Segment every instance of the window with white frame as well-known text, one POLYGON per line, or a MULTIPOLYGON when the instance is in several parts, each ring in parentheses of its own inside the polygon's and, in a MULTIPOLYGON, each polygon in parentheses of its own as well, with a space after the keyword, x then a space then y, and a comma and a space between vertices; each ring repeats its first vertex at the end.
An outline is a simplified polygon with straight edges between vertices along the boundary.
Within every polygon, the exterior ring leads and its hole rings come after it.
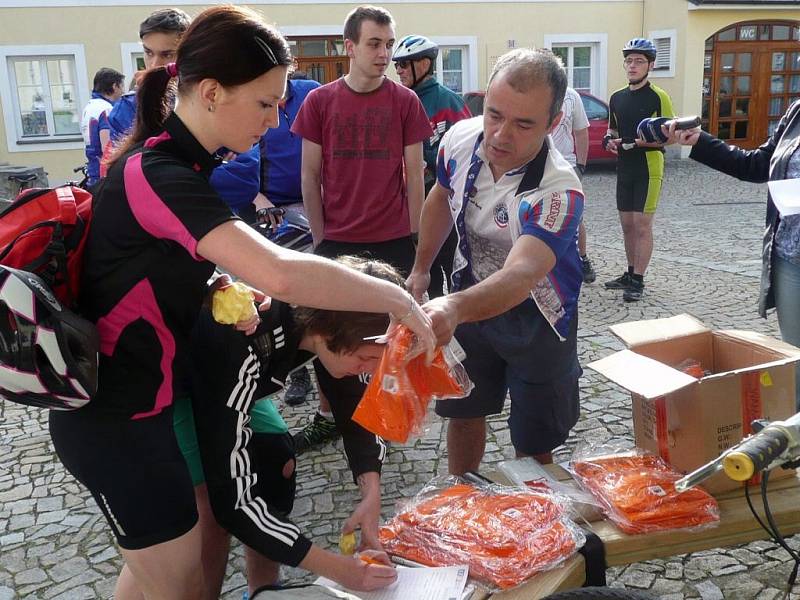
POLYGON ((26 56, 7 58, 10 84, 15 92, 13 99, 17 124, 17 132, 20 139, 72 137, 80 134, 80 113, 82 109, 79 100, 74 57, 68 56, 26 56))
POLYGON ((127 84, 127 89, 133 89, 133 79, 136 72, 145 69, 143 48, 140 42, 128 42, 120 44, 123 70, 122 71, 125 76, 127 84))
POLYGON ((467 46, 440 46, 439 53, 437 57, 435 68, 435 76, 440 83, 457 94, 461 94, 468 90, 468 75, 469 71, 468 66, 469 55, 467 46))
POLYGON ((595 53, 593 44, 577 44, 553 44, 551 49, 553 53, 561 58, 567 72, 568 78, 568 85, 578 91, 592 92, 592 83, 594 63, 593 57, 595 53))
POLYGON ((80 132, 80 121, 82 110, 89 97, 89 86, 83 49, 83 45, 43 45, 39 46, 0 46, 0 101, 9 152, 78 148, 83 146, 83 139, 80 132))
POLYGON ((654 67, 650 74, 651 77, 674 77, 675 73, 675 61, 677 33, 675 30, 659 30, 649 32, 649 37, 653 42, 656 47, 657 55, 654 67))
POLYGON ((563 60, 568 76, 568 82, 571 87, 583 91, 587 91, 600 98, 605 98, 607 94, 608 58, 608 33, 579 33, 545 34, 544 39, 544 47, 550 49, 563 60))

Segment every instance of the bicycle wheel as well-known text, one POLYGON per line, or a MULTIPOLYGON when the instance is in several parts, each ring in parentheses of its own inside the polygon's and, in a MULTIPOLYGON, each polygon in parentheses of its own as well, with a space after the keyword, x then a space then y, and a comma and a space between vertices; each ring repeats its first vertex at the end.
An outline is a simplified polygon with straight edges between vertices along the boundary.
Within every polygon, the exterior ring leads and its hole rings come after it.
POLYGON ((555 593, 544 598, 541 600, 657 600, 657 597, 646 592, 628 590, 619 588, 599 587, 587 587, 578 589, 555 593))

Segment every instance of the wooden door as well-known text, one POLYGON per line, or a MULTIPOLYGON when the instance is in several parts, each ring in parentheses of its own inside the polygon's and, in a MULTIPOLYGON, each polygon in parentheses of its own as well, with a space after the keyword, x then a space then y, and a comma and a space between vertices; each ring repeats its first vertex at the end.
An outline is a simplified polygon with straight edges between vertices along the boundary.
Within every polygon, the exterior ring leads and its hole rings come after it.
POLYGON ((795 45, 794 49, 778 47, 764 53, 762 60, 762 70, 770 75, 764 78, 762 95, 765 99, 764 106, 764 121, 766 125, 766 135, 772 135, 781 117, 791 103, 800 98, 800 53, 795 45))
POLYGON ((760 62, 760 52, 750 45, 721 45, 717 48, 713 81, 711 92, 712 102, 710 118, 710 127, 717 137, 743 147, 752 147, 758 144, 758 116, 756 108, 758 100, 758 79, 755 74, 759 71, 753 68, 760 62))
POLYGON ((723 140, 744 148, 755 148, 766 140, 791 102, 800 97, 800 53, 797 44, 799 34, 797 24, 789 22, 759 22, 734 25, 707 40, 704 69, 702 116, 704 129, 723 140))
POLYGON ((306 72, 309 78, 314 80, 322 84, 328 83, 341 77, 349 71, 349 60, 345 57, 296 57, 297 69, 306 72))

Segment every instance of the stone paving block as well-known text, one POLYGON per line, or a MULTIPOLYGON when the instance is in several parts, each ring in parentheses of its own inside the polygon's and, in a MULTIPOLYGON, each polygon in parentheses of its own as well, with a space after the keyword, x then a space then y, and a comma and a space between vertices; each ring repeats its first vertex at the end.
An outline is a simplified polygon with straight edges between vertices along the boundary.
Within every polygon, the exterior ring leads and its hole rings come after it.
POLYGON ((31 569, 18 573, 14 578, 14 582, 16 586, 20 586, 40 583, 47 580, 47 574, 40 568, 34 568, 36 569, 31 569))
POLYGON ((656 578, 654 574, 646 571, 640 568, 640 565, 634 565, 625 570, 625 572, 618 578, 618 582, 623 584, 627 587, 638 589, 649 589, 653 584, 656 578))
POLYGON ((76 556, 65 561, 61 561, 53 565, 49 572, 53 581, 59 582, 78 577, 85 577, 92 572, 88 570, 88 562, 83 556, 76 556))
POLYGON ((96 596, 96 591, 92 588, 85 585, 67 589, 61 593, 54 595, 44 595, 49 600, 93 600, 96 596))
POLYGON ((83 570, 64 580, 57 585, 49 589, 45 595, 45 599, 56 598, 60 597, 65 598, 92 598, 81 594, 94 593, 89 584, 91 584, 107 578, 105 576, 93 570, 83 570))
POLYGON ((720 588, 712 581, 703 581, 694 585, 701 596, 702 600, 724 600, 724 597, 720 588))

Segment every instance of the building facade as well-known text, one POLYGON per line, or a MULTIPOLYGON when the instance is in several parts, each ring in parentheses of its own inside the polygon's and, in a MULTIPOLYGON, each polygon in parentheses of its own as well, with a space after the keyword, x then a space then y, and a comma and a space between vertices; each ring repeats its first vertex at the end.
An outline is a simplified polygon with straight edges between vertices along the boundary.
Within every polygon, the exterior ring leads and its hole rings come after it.
MULTIPOLYGON (((800 1, 629 0, 568 0, 502 1, 396 0, 382 3, 395 16, 398 37, 410 33, 423 33, 442 45, 436 68, 437 78, 458 93, 483 89, 495 59, 510 48, 528 46, 549 47, 563 58, 571 86, 604 98, 625 84, 620 49, 630 37, 654 38, 660 53, 652 79, 672 96, 678 114, 702 114, 705 129, 740 145, 752 148, 764 141, 789 102, 800 95, 800 1)), ((130 77, 142 64, 142 50, 137 38, 138 25, 153 9, 175 5, 195 15, 206 6, 179 0, 168 5, 146 0, 0 0, 0 163, 43 166, 53 182, 65 181, 84 160, 79 125, 81 112, 90 96, 92 76, 100 67, 114 67, 130 77)), ((289 37, 300 68, 323 83, 346 73, 348 65, 341 36, 343 17, 357 4, 328 0, 268 0, 249 3, 289 37)))

